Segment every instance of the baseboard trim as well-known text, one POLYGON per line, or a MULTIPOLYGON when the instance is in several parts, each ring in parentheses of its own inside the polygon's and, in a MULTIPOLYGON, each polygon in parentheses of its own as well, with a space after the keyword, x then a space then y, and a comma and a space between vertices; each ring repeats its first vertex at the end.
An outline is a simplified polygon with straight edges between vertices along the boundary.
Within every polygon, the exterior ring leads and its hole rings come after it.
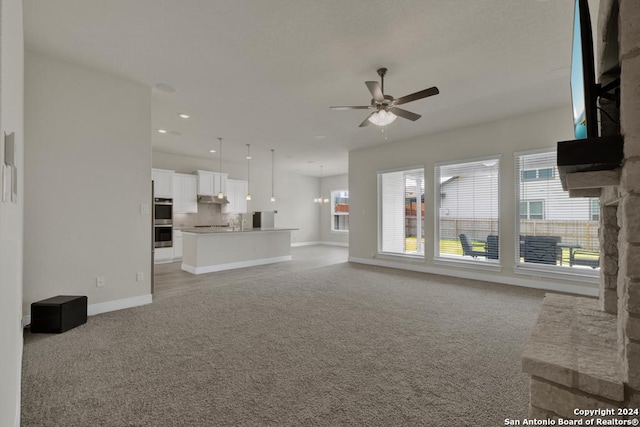
MULTIPOLYGON (((87 310, 87 315, 91 316, 108 312, 131 308, 144 305, 151 304, 152 302, 152 295, 150 294, 139 296, 93 304, 88 305, 87 310)), ((31 315, 27 315, 22 317, 22 326, 23 328, 31 324, 31 315)))
POLYGON ((276 257, 254 260, 244 261, 222 264, 200 267, 196 267, 182 263, 182 269, 193 274, 202 274, 220 271, 242 268, 275 263, 289 261, 293 260, 291 255, 285 255, 283 256, 276 257))
POLYGON ((347 261, 351 262, 382 267, 394 268, 404 270, 455 277, 485 281, 504 284, 559 292, 563 292, 580 295, 596 297, 599 295, 599 287, 587 284, 570 284, 533 280, 521 278, 507 277, 475 271, 456 270, 450 269, 429 267, 412 263, 406 263, 375 259, 359 258, 350 256, 347 261))

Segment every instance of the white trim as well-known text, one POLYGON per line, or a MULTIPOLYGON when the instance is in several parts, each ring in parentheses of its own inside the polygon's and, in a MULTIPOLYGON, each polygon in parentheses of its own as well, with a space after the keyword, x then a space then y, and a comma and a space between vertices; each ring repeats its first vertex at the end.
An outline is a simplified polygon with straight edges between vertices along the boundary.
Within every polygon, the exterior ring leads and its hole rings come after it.
MULTIPOLYGON (((152 303, 152 295, 149 294, 127 298, 88 305, 87 310, 87 315, 91 316, 108 312, 150 304, 152 303)), ((31 315, 25 315, 22 319, 22 324, 23 328, 31 324, 31 315)))
POLYGON ((384 260, 349 257, 347 261, 356 263, 427 273, 469 279, 478 280, 530 288, 570 293, 574 294, 597 297, 600 289, 589 284, 568 284, 524 279, 513 277, 507 277, 473 271, 457 270, 429 267, 413 263, 398 263, 384 260))
POLYGON ((497 259, 495 262, 489 261, 472 260, 464 259, 459 259, 461 260, 450 258, 439 257, 434 259, 434 265, 440 265, 445 267, 460 268, 473 268, 487 271, 500 272, 502 271, 502 267, 497 259))
POLYGON ((600 280, 599 271, 589 268, 562 267, 560 266, 550 266, 538 265, 534 263, 521 263, 514 266, 513 270, 514 274, 531 276, 536 277, 544 277, 565 280, 579 281, 589 283, 599 284, 600 280))
MULTIPOLYGON (((22 369, 19 368, 18 371, 16 388, 17 392, 17 405, 15 409, 15 426, 20 427, 21 415, 21 410, 22 396, 20 391, 22 388, 22 369)), ((19 356, 18 360, 21 361, 23 360, 24 348, 24 339, 22 333, 20 333, 20 337, 19 356)), ((24 326, 21 328, 24 329, 24 326)))
POLYGON ((404 171, 418 169, 423 169, 423 171, 426 167, 427 166, 423 163, 424 164, 420 164, 409 166, 395 168, 380 170, 377 171, 377 175, 381 174, 382 173, 387 173, 404 171))
POLYGON ((291 247, 312 246, 315 245, 320 245, 323 243, 320 241, 310 241, 308 242, 301 242, 291 243, 291 247))
POLYGON ((149 294, 139 296, 116 300, 88 305, 88 315, 91 316, 103 313, 140 306, 150 304, 152 303, 152 295, 149 294))
POLYGON ((196 267, 182 263, 182 269, 196 275, 214 272, 248 267, 268 264, 288 261, 292 260, 292 255, 284 255, 284 256, 236 262, 199 267, 196 267))
POLYGON ((384 259, 395 261, 407 262, 412 263, 420 263, 421 265, 425 262, 426 258, 425 254, 420 255, 418 254, 411 254, 409 253, 405 254, 386 252, 380 252, 374 256, 375 258, 384 259))
POLYGON ((434 163, 434 168, 443 166, 456 165, 464 163, 480 162, 488 160, 498 160, 499 163, 503 154, 494 154, 496 155, 491 155, 478 157, 468 158, 456 160, 443 161, 434 163))

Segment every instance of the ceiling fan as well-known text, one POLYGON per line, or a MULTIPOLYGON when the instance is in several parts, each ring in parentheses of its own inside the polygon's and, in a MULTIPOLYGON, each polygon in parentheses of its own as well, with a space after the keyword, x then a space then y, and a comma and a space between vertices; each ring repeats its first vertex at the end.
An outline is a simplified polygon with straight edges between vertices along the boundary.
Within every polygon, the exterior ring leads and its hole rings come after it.
POLYGON ((382 80, 379 84, 377 81, 366 81, 365 83, 370 92, 373 97, 369 106, 332 106, 329 108, 338 110, 361 109, 369 109, 373 110, 358 127, 364 127, 372 123, 380 126, 384 126, 391 123, 399 116, 409 120, 415 121, 419 119, 421 115, 396 107, 403 104, 438 94, 439 92, 438 87, 432 87, 397 99, 389 95, 384 95, 384 77, 388 68, 381 68, 376 71, 382 80))

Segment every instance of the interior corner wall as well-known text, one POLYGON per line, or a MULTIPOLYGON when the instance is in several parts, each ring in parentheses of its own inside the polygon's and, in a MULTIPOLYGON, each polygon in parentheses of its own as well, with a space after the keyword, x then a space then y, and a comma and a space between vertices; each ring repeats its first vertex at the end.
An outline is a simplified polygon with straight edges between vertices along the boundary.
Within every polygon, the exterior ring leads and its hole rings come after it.
MULTIPOLYGON (((0 426, 20 426, 21 372, 23 342, 22 333, 22 276, 23 254, 23 161, 24 157, 23 142, 23 72, 24 56, 22 5, 21 0, 0 0, 0 136, 14 132, 15 152, 15 165, 17 169, 18 197, 14 204, 10 197, 0 201, 0 341, 0 409, 0 426)), ((0 144, 0 165, 4 164, 4 140, 0 144)))
MULTIPOLYGON (((332 219, 331 210, 331 203, 320 205, 320 233, 322 242, 327 243, 341 245, 348 245, 349 241, 349 233, 337 232, 332 231, 331 223, 332 219)), ((322 178, 321 183, 321 194, 322 198, 331 199, 331 191, 342 190, 348 190, 348 174, 331 176, 322 178)))
POLYGON ((27 51, 25 57, 25 205, 24 286, 23 313, 27 315, 32 302, 58 295, 87 295, 89 305, 116 306, 151 294, 151 214, 142 212, 142 204, 151 205, 151 89, 128 80, 27 51), (97 288, 95 279, 100 276, 105 277, 105 286, 97 288), (142 271, 144 280, 137 283, 135 275, 142 271))
POLYGON ((384 260, 378 259, 378 204, 377 171, 421 165, 425 167, 425 261, 389 262, 385 264, 397 267, 472 278, 573 292, 580 292, 586 288, 589 294, 597 294, 597 279, 592 284, 558 279, 545 279, 515 273, 516 257, 515 229, 516 223, 515 152, 543 149, 555 149, 558 141, 573 139, 571 106, 560 107, 439 133, 349 152, 350 230, 349 259, 355 261, 383 264, 384 260), (501 272, 487 272, 479 269, 442 266, 434 264, 435 228, 436 215, 435 206, 434 164, 440 162, 462 160, 500 154, 500 238, 501 272))
MULTIPOLYGON (((249 212, 262 211, 277 211, 275 218, 276 227, 298 228, 291 233, 293 245, 320 241, 319 222, 319 213, 317 207, 313 202, 314 195, 318 192, 319 182, 318 178, 298 174, 280 169, 276 159, 274 174, 274 190, 277 202, 270 202, 271 190, 271 151, 252 145, 252 156, 250 189, 252 196, 252 200, 247 202, 247 208, 249 212)), ((178 173, 192 174, 197 170, 219 172, 219 163, 210 159, 168 153, 153 150, 153 168, 173 170, 178 173)), ((247 161, 230 162, 226 159, 223 163, 223 173, 227 173, 230 179, 247 180, 247 161)))

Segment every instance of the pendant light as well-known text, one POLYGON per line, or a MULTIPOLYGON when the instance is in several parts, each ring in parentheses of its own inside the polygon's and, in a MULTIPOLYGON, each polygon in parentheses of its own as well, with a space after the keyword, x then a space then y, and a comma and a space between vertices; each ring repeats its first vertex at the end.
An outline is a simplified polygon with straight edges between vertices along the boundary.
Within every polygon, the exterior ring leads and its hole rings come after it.
POLYGON ((219 199, 223 199, 225 198, 224 194, 222 190, 222 138, 218 136, 219 144, 219 151, 220 155, 219 166, 219 175, 220 173, 219 180, 219 191, 217 195, 218 200, 219 199))
POLYGON ((252 199, 250 192, 250 162, 251 158, 250 151, 250 144, 246 144, 247 146, 247 157, 246 155, 247 163, 247 191, 246 200, 249 201, 252 199))
MULTIPOLYGON (((320 197, 316 198, 314 198, 314 203, 321 204, 325 204, 329 202, 329 199, 323 199, 320 193, 320 197)), ((320 169, 320 186, 322 185, 321 181, 323 176, 323 167, 321 164, 320 169)))
POLYGON ((271 149, 272 159, 271 179, 271 196, 270 200, 271 202, 275 202, 276 200, 274 193, 274 149, 271 149))

